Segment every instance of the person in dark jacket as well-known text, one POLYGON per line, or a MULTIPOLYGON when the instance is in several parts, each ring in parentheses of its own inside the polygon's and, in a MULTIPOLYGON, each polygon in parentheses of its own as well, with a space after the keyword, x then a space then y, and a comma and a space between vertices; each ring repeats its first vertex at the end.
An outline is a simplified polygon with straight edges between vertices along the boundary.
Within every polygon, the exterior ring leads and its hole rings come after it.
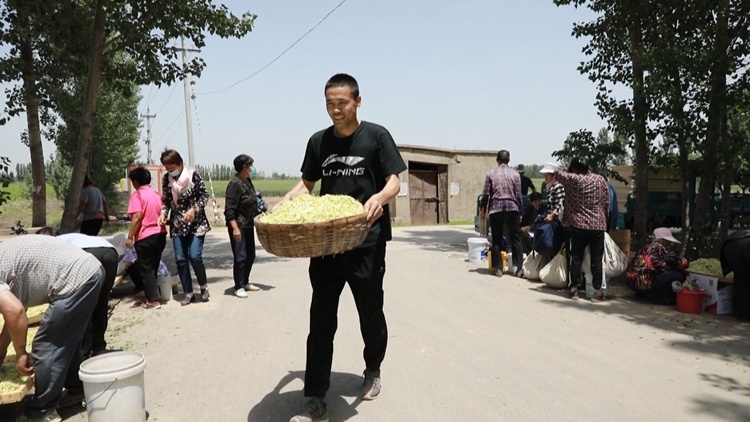
POLYGON ((524 253, 528 254, 531 253, 532 247, 532 235, 534 230, 534 226, 538 216, 544 217, 547 213, 546 205, 543 204, 541 192, 532 192, 529 196, 530 203, 523 211, 520 230, 524 253))
POLYGON ((254 161, 249 155, 241 154, 236 157, 233 163, 237 173, 230 181, 226 189, 225 217, 229 233, 230 242, 234 259, 233 272, 235 295, 240 298, 248 297, 246 291, 259 291, 258 287, 249 283, 249 276, 256 257, 255 250, 254 222, 253 220, 258 213, 258 200, 256 191, 251 179, 255 175, 254 161))
POLYGON ((723 273, 725 276, 731 272, 734 273, 733 286, 734 284, 733 303, 733 312, 738 319, 745 321, 750 320, 750 230, 738 230, 729 235, 721 247, 720 258, 723 273))

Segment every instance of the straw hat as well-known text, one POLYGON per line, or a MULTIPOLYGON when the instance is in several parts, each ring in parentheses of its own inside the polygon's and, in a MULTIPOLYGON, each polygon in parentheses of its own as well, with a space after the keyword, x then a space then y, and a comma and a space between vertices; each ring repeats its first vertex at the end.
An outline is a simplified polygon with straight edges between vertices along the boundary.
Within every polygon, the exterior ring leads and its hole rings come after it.
POLYGON ((661 240, 659 239, 667 240, 673 243, 681 243, 677 239, 673 237, 670 229, 665 227, 661 227, 655 229, 653 233, 654 240, 661 240))

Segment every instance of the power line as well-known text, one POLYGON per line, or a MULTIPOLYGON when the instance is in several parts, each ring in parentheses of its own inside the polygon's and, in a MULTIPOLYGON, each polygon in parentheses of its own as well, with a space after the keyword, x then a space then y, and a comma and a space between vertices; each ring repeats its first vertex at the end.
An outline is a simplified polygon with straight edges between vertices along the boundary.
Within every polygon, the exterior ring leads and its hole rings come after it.
POLYGON ((303 39, 319 26, 332 14, 348 0, 343 0, 331 10, 317 23, 295 41, 272 60, 258 70, 246 77, 222 89, 197 94, 200 95, 221 94, 227 92, 235 86, 255 76, 263 71, 274 63, 284 55, 303 39))
POLYGON ((172 90, 169 95, 168 97, 162 105, 155 113, 158 114, 166 105, 174 92, 176 88, 177 84, 175 83, 173 86, 172 90))
POLYGON ((164 136, 170 130, 172 126, 174 126, 178 119, 182 117, 185 112, 184 110, 179 113, 179 114, 172 122, 162 134, 154 141, 152 146, 156 146, 156 145, 164 136))

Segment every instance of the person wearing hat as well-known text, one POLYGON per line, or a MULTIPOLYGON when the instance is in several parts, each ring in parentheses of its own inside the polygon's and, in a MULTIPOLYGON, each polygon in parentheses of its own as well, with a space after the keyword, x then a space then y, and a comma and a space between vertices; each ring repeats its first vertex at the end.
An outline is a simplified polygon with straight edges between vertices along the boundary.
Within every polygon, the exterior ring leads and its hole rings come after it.
POLYGON ((654 229, 652 242, 642 247, 630 261, 626 273, 626 283, 628 287, 635 291, 636 295, 648 298, 650 302, 655 304, 674 305, 676 301, 676 296, 671 284, 675 281, 683 282, 685 278, 685 271, 690 263, 669 247, 680 243, 672 234, 670 228, 663 227, 654 229))
POLYGON ((720 255, 720 260, 724 277, 733 271, 733 284, 734 288, 732 306, 734 315, 739 319, 743 321, 750 321, 750 230, 737 230, 728 236, 722 245, 720 255))
POLYGON ((554 179, 554 174, 558 167, 555 163, 546 163, 540 171, 545 180, 544 184, 542 186, 542 195, 547 197, 547 207, 549 211, 544 221, 550 222, 554 219, 560 219, 560 214, 562 211, 565 198, 565 190, 563 186, 554 179))
POLYGON ((257 194, 252 179, 255 175, 254 160, 249 155, 241 154, 234 159, 234 167, 237 172, 227 185, 225 209, 224 214, 228 229, 230 242, 234 259, 233 264, 233 272, 235 296, 242 298, 248 298, 246 291, 259 291, 258 287, 249 283, 249 276, 256 257, 255 250, 254 219, 258 212, 258 203, 257 194))
POLYGON ((532 181, 529 177, 525 176, 525 168, 523 164, 519 164, 516 169, 519 174, 521 178, 521 189, 522 195, 528 196, 529 188, 532 192, 536 192, 536 189, 532 181))

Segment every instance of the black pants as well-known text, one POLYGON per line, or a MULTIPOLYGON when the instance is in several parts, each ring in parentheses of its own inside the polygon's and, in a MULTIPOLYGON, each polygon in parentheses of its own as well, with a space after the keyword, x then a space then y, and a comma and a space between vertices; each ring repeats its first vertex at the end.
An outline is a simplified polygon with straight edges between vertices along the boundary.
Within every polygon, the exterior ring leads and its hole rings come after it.
POLYGON ((103 224, 104 220, 102 219, 92 219, 90 220, 84 220, 81 222, 80 233, 92 236, 97 236, 103 224))
POLYGON ((517 269, 521 269, 523 262, 523 250, 521 240, 519 222, 519 213, 515 211, 499 212, 490 214, 490 222, 492 234, 493 254, 492 253, 493 267, 497 269, 502 268, 499 254, 495 252, 499 250, 501 244, 503 239, 504 227, 507 226, 513 259, 513 263, 517 269))
POLYGON ((676 294, 672 288, 672 283, 675 281, 683 282, 686 277, 682 271, 671 270, 663 273, 654 280, 653 280, 650 288, 645 290, 637 290, 632 283, 628 282, 627 285, 636 292, 636 295, 647 298, 651 303, 659 305, 676 305, 676 294))
POLYGON ((105 273, 101 286, 98 302, 92 314, 89 328, 87 328, 83 343, 83 351, 85 357, 90 352, 98 352, 106 349, 105 333, 108 325, 109 297, 117 272, 117 266, 119 257, 117 252, 114 248, 104 247, 99 247, 95 248, 85 248, 84 250, 97 258, 102 265, 105 273))
POLYGON ((234 286, 235 290, 243 289, 249 282, 249 276, 256 257, 255 246, 254 227, 245 228, 241 228, 242 237, 240 241, 235 241, 233 235, 233 229, 229 226, 228 231, 234 260, 233 265, 233 272, 234 286))
POLYGON ((734 276, 733 281, 734 290, 733 295, 733 313, 738 317, 744 319, 750 318, 750 238, 746 237, 726 241, 722 246, 722 255, 733 272, 734 276))
POLYGON ((126 273, 133 283, 136 291, 137 292, 145 291, 145 287, 139 264, 137 260, 133 263, 126 269, 126 273))
POLYGON ((594 290, 600 290, 602 285, 603 279, 604 231, 598 230, 583 230, 573 227, 570 232, 571 234, 571 259, 569 288, 580 288, 582 283, 583 275, 581 268, 586 246, 590 246, 591 270, 593 279, 592 283, 594 290))
POLYGON ((135 244, 135 248, 137 256, 137 265, 144 283, 146 296, 149 301, 157 301, 161 299, 157 282, 157 272, 161 258, 162 253, 166 245, 166 233, 160 233, 138 240, 135 244))
POLYGON ((384 294, 383 289, 383 280, 385 272, 385 255, 386 245, 381 245, 357 249, 334 256, 311 258, 309 272, 313 293, 310 314, 310 332, 307 339, 307 354, 304 393, 306 397, 324 397, 330 386, 330 378, 333 355, 333 343, 337 325, 337 313, 340 295, 347 282, 353 295, 359 316, 361 334, 365 344, 363 355, 367 369, 378 371, 385 355, 388 337, 386 321, 383 311, 384 294))
POLYGON ((81 346, 82 337, 98 300, 101 284, 104 277, 104 270, 100 268, 91 278, 69 297, 51 302, 43 317, 39 330, 33 340, 31 356, 33 360, 35 373, 35 392, 33 397, 26 402, 24 413, 31 418, 39 418, 54 410, 64 387, 73 394, 83 393, 83 385, 78 376, 79 367, 82 359, 81 346))

